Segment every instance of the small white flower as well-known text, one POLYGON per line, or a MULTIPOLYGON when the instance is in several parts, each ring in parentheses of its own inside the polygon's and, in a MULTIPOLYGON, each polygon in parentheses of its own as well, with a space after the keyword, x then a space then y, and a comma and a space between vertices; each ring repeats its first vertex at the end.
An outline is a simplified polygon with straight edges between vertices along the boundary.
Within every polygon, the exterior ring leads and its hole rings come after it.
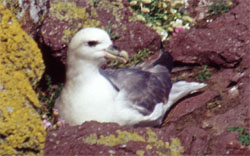
POLYGON ((166 38, 168 37, 168 32, 164 30, 164 29, 160 27, 156 27, 156 31, 161 37, 162 42, 163 41, 167 39, 166 38))
POLYGON ((183 27, 183 21, 180 19, 175 20, 177 21, 173 21, 169 24, 171 24, 173 28, 178 28, 183 27))

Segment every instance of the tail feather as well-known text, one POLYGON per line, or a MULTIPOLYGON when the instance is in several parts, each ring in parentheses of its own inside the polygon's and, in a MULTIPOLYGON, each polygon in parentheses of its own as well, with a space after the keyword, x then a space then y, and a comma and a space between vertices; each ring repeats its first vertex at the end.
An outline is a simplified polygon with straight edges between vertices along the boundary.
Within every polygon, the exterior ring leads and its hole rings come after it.
POLYGON ((173 82, 172 86, 169 96, 169 97, 168 101, 166 105, 166 109, 168 109, 175 103, 182 98, 186 96, 195 92, 197 92, 197 90, 202 88, 206 86, 206 84, 204 83, 192 82, 180 81, 179 81, 174 83, 173 82))

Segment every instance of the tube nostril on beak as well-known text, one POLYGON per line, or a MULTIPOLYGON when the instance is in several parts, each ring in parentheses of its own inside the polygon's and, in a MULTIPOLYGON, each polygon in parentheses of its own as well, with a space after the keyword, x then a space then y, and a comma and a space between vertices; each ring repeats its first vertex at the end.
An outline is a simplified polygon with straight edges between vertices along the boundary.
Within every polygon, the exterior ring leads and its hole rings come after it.
POLYGON ((120 50, 117 46, 113 45, 112 44, 112 48, 116 50, 120 50))

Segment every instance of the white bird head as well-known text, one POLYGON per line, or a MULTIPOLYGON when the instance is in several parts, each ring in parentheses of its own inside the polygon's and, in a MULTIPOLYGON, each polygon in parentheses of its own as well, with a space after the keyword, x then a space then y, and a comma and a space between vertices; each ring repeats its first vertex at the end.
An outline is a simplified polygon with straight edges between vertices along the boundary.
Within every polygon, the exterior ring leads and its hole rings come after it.
POLYGON ((117 59, 122 61, 125 62, 128 57, 127 53, 118 51, 119 50, 115 49, 109 36, 104 30, 97 28, 84 28, 77 32, 70 42, 68 50, 68 59, 73 59, 74 61, 79 60, 85 60, 92 61, 100 65, 105 62, 105 58, 112 59, 117 59))

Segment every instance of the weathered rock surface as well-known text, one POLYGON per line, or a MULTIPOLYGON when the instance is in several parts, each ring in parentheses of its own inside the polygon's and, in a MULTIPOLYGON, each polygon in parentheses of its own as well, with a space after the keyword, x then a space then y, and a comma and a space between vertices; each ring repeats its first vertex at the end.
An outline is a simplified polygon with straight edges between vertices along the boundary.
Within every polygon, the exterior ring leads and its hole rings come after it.
POLYGON ((235 132, 227 133, 229 132, 224 132, 224 133, 218 136, 211 144, 211 150, 212 150, 214 155, 226 155, 224 154, 231 155, 250 155, 250 151, 249 147, 244 146, 239 143, 239 137, 237 133, 235 132))
POLYGON ((33 36, 37 35, 38 30, 42 23, 48 10, 48 0, 41 0, 43 1, 37 0, 26 0, 10 1, 2 0, 1 3, 3 3, 8 9, 12 11, 13 15, 14 14, 24 30, 29 34, 33 35, 33 36))
POLYGON ((0 155, 29 155, 42 154, 45 140, 45 132, 39 114, 36 109, 40 107, 37 95, 34 90, 44 71, 44 67, 41 53, 36 44, 30 36, 24 32, 13 14, 0 3, 0 63, 0 126, 0 155))
POLYGON ((234 8, 229 12, 223 15, 216 18, 215 21, 208 23, 205 27, 201 28, 193 28, 187 31, 178 34, 178 36, 166 44, 167 49, 171 52, 173 56, 176 61, 191 64, 199 63, 200 64, 214 64, 220 66, 229 67, 233 67, 237 65, 241 62, 242 58, 247 55, 241 51, 246 51, 249 47, 249 20, 250 16, 248 13, 250 9, 249 7, 243 7, 248 5, 249 1, 242 1, 234 8))
POLYGON ((198 109, 207 105, 207 103, 218 96, 220 94, 215 91, 208 90, 198 95, 194 95, 193 97, 189 97, 185 99, 180 102, 174 107, 172 111, 169 112, 165 120, 168 122, 172 121, 176 121, 180 119, 182 117, 188 114, 193 112, 194 110, 198 109))
POLYGON ((34 87, 35 87, 40 79, 45 67, 44 68, 42 57, 42 55, 37 45, 32 39, 30 36, 29 36, 22 30, 20 25, 16 19, 9 10, 5 9, 5 8, 0 2, 1 8, 1 20, 0 31, 1 43, 0 50, 1 54, 0 58, 1 60, 1 64, 5 66, 8 70, 15 71, 19 71, 25 75, 32 85, 34 87))
MULTIPOLYGON (((167 50, 171 52, 176 61, 187 64, 209 64, 216 68, 213 72, 210 80, 205 81, 208 85, 203 92, 194 95, 180 101, 168 114, 162 128, 135 128, 121 127, 115 124, 102 124, 94 122, 83 123, 83 125, 74 127, 65 126, 58 130, 49 132, 47 138, 45 150, 45 155, 63 154, 118 155, 166 155, 170 154, 199 155, 249 155, 250 151, 250 147, 241 145, 238 134, 234 132, 228 132, 227 128, 236 126, 246 128, 247 132, 250 132, 250 89, 249 85, 250 81, 250 16, 249 0, 235 0, 237 5, 226 14, 218 16, 215 20, 200 27, 179 33, 177 36, 166 43, 167 50)), ((124 49, 128 46, 119 45, 122 38, 116 38, 115 43, 124 49)), ((140 40, 151 43, 153 39, 146 40, 144 37, 140 40)), ((107 20, 104 17, 102 23, 107 20)), ((129 44, 133 44, 131 38, 129 44)), ((130 36, 128 32, 124 35, 130 36)), ((114 39, 117 34, 114 32, 114 39)), ((138 32, 143 33, 138 28, 138 32)), ((119 34, 124 34, 119 30, 119 34)), ((143 43, 139 46, 145 46, 143 43)), ((194 3, 200 2, 198 0, 194 3)))
POLYGON ((100 27, 108 31, 115 44, 118 48, 123 49, 130 53, 135 53, 142 49, 147 48, 153 52, 160 50, 161 39, 159 35, 153 30, 138 22, 133 19, 132 13, 128 7, 128 2, 125 0, 114 1, 112 0, 104 0, 96 2, 85 0, 73 0, 67 1, 55 0, 51 0, 49 3, 50 8, 49 9, 48 14, 41 28, 40 35, 39 33, 40 42, 45 45, 51 50, 53 55, 60 58, 64 63, 66 56, 66 52, 67 46, 73 35, 80 29, 86 27, 100 27))
POLYGON ((184 151, 179 139, 174 135, 176 133, 174 129, 170 126, 162 129, 152 128, 137 128, 121 127, 116 124, 112 124, 108 123, 103 124, 96 122, 87 122, 80 126, 71 127, 67 125, 59 130, 50 132, 47 137, 46 145, 45 150, 45 155, 111 155, 162 155, 166 154, 171 155, 181 155, 184 151), (169 133, 174 134, 169 137, 169 133))

